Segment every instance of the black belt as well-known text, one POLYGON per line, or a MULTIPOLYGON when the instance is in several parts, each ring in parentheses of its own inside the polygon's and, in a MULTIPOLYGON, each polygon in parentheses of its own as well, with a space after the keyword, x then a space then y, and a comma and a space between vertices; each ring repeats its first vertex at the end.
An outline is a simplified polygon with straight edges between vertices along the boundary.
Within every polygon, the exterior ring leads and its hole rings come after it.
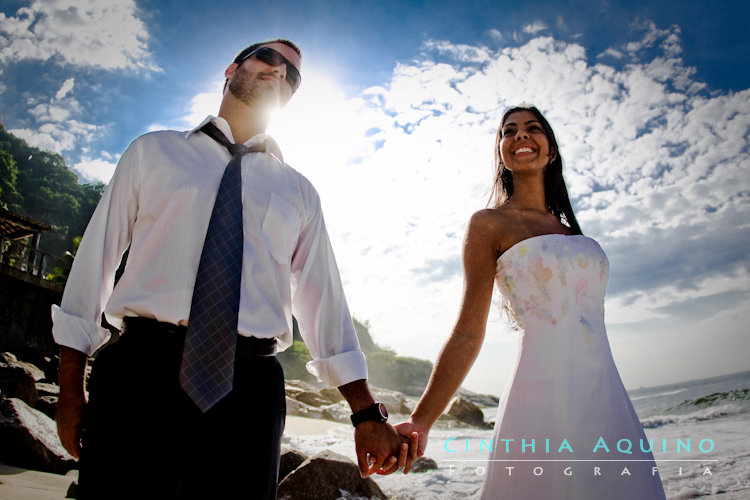
MULTIPOLYGON (((277 351, 277 343, 275 338, 265 338, 249 337, 237 334, 236 357, 241 358, 259 356, 274 356, 277 351)), ((146 331, 154 333, 175 334, 185 336, 187 327, 164 322, 160 322, 154 319, 141 317, 125 317, 123 320, 123 334, 128 330, 141 331, 146 331)))

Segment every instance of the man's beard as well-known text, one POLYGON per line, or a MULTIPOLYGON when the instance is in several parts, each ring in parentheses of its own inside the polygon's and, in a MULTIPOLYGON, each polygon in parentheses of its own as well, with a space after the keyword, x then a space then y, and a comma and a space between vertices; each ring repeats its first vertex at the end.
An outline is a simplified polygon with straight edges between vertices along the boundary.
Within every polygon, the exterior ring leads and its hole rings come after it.
MULTIPOLYGON (((265 75, 260 73, 249 75, 246 73, 236 73, 228 85, 228 89, 236 98, 249 106, 253 106, 260 102, 263 97, 263 93, 270 89, 261 88, 258 84, 262 81, 259 79, 265 75)), ((268 103, 269 107, 274 109, 279 107, 278 96, 273 103, 268 103)))

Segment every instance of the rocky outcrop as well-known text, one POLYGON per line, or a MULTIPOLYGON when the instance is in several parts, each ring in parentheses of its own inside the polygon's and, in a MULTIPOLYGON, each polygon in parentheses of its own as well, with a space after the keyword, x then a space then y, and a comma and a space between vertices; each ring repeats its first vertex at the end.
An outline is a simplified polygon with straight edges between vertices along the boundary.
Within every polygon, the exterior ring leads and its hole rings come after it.
POLYGON ((489 428, 490 426, 484 420, 484 416, 481 409, 467 399, 461 396, 457 396, 451 404, 447 413, 449 415, 464 423, 477 427, 484 428, 489 428))
POLYGON ((375 400, 384 403, 390 414, 395 415, 409 415, 413 409, 413 405, 407 399, 405 395, 399 392, 372 386, 370 389, 375 400))
POLYGON ((308 457, 297 450, 294 449, 287 446, 282 446, 281 453, 279 471, 278 477, 280 482, 289 474, 300 466, 308 457))
POLYGON ((493 395, 481 394, 473 392, 461 387, 455 394, 468 400, 474 404, 480 407, 496 407, 499 403, 499 398, 493 395))
MULTIPOLYGON (((338 390, 334 388, 327 388, 319 389, 303 381, 297 380, 287 380, 286 385, 286 399, 288 415, 327 419, 343 423, 350 423, 351 409, 338 390)), ((398 392, 375 387, 370 387, 373 397, 378 401, 383 402, 391 415, 410 415, 412 405, 405 395, 398 392)))
POLYGON ((347 494, 358 498, 379 499, 388 498, 371 478, 362 479, 356 464, 347 458, 330 451, 324 451, 309 458, 295 470, 284 478, 279 485, 277 495, 280 500, 336 500, 347 494))
POLYGON ((18 360, 16 356, 9 352, 0 353, 0 364, 3 364, 22 367, 27 370, 32 376, 35 382, 43 380, 47 378, 45 372, 34 364, 18 360))
POLYGON ((35 384, 39 397, 38 401, 34 408, 44 413, 49 417, 53 419, 55 418, 55 412, 56 406, 59 396, 59 388, 56 384, 44 382, 38 382, 35 384))
POLYGON ((3 352, 0 356, 0 393, 6 397, 11 398, 18 398, 33 408, 37 403, 39 397, 35 384, 37 375, 44 376, 42 371, 38 369, 34 370, 26 363, 19 362, 13 354, 3 352))
POLYGON ((10 465, 47 472, 62 474, 75 467, 76 460, 65 451, 59 439, 55 422, 45 414, 28 406, 25 402, 17 398, 1 398, 0 403, 0 441, 2 445, 0 449, 0 460, 10 465))
POLYGON ((425 472, 429 470, 437 470, 438 466, 436 461, 430 458, 423 456, 414 461, 412 465, 411 472, 416 473, 425 472))

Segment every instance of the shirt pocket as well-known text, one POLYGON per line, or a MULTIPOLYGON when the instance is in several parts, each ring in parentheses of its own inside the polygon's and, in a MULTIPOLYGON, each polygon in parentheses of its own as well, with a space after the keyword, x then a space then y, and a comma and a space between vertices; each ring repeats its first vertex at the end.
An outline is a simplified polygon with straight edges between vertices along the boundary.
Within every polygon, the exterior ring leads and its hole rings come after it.
POLYGON ((271 254, 278 263, 285 265, 290 265, 292 255, 299 235, 300 219, 299 213, 295 206, 274 193, 271 193, 270 203, 262 224, 262 233, 271 254))

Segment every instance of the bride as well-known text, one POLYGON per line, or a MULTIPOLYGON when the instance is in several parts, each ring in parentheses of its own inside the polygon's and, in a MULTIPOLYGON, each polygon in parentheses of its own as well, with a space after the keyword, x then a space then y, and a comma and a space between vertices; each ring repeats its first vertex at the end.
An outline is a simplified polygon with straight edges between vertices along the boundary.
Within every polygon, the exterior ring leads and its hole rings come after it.
POLYGON ((519 350, 513 376, 501 396, 491 451, 481 495, 483 499, 510 498, 579 499, 662 499, 666 497, 649 447, 641 425, 621 381, 609 347, 604 324, 604 295, 609 272, 608 260, 597 242, 583 235, 571 207, 562 173, 562 160, 553 131, 541 112, 533 107, 513 107, 503 115, 497 134, 495 155, 497 168, 490 208, 474 213, 468 224, 463 245, 464 289, 457 321, 436 362, 428 386, 408 421, 395 426, 404 437, 418 433, 418 453, 423 454, 431 427, 444 410, 474 362, 483 341, 494 285, 498 288, 503 306, 519 336, 519 350), (629 453, 622 452, 617 442, 633 443, 629 453))

